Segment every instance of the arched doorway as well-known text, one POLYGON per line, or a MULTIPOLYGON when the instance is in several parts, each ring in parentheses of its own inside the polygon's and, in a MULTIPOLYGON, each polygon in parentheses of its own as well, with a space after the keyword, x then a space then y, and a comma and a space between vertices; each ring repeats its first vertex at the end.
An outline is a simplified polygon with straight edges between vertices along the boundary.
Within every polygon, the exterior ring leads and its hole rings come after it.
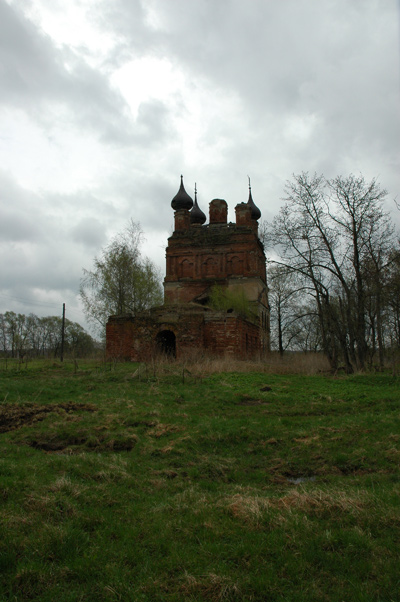
POLYGON ((174 333, 170 330, 163 330, 158 333, 156 337, 156 341, 159 352, 174 358, 176 357, 176 338, 174 333))

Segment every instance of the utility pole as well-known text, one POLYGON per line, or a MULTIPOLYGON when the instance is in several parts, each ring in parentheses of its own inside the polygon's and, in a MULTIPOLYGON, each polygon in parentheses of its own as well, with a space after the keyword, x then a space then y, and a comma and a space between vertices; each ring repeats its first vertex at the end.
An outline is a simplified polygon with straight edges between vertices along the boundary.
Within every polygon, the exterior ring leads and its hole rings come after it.
POLYGON ((64 345, 64 341, 65 321, 65 303, 63 303, 62 325, 61 340, 61 350, 60 361, 63 362, 64 345))

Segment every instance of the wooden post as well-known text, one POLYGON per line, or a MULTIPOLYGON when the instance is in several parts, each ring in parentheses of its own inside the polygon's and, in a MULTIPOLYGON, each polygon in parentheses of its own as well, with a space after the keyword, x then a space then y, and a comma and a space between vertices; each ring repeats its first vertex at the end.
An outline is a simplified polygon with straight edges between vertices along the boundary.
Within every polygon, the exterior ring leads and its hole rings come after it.
POLYGON ((61 340, 61 350, 60 361, 63 362, 64 346, 64 342, 65 322, 65 303, 63 303, 62 325, 61 340))

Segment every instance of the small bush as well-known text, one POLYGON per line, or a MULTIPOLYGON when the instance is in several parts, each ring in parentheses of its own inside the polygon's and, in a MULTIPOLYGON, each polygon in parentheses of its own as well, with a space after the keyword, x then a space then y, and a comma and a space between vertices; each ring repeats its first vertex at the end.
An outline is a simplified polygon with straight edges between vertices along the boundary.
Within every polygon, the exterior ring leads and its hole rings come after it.
POLYGON ((226 311, 231 310, 246 318, 250 318, 254 317, 254 312, 252 311, 250 303, 243 290, 241 287, 228 288, 219 286, 213 286, 210 292, 209 304, 213 309, 226 311))

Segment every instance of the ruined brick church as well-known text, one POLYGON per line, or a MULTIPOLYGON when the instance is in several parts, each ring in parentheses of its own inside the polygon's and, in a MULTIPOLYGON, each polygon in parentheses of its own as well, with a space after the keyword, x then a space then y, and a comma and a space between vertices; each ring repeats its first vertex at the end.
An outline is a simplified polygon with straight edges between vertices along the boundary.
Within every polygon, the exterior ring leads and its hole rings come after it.
POLYGON ((164 304, 137 315, 110 316, 106 331, 106 347, 108 357, 141 361, 147 361, 160 352, 178 358, 183 358, 194 352, 206 352, 212 355, 221 355, 239 359, 248 359, 262 356, 269 351, 269 316, 268 293, 266 281, 266 261, 262 244, 258 236, 258 221, 261 215, 252 198, 250 183, 248 201, 235 206, 236 223, 227 223, 227 203, 220 199, 213 199, 209 205, 209 223, 205 224, 207 218, 198 205, 196 190, 194 202, 185 190, 182 175, 180 187, 171 204, 174 212, 174 232, 168 240, 166 251, 166 275, 164 281, 164 304), (234 295, 239 293, 246 298, 246 313, 231 307, 222 310, 212 305, 212 293, 216 286, 220 291, 229 290, 234 295))

